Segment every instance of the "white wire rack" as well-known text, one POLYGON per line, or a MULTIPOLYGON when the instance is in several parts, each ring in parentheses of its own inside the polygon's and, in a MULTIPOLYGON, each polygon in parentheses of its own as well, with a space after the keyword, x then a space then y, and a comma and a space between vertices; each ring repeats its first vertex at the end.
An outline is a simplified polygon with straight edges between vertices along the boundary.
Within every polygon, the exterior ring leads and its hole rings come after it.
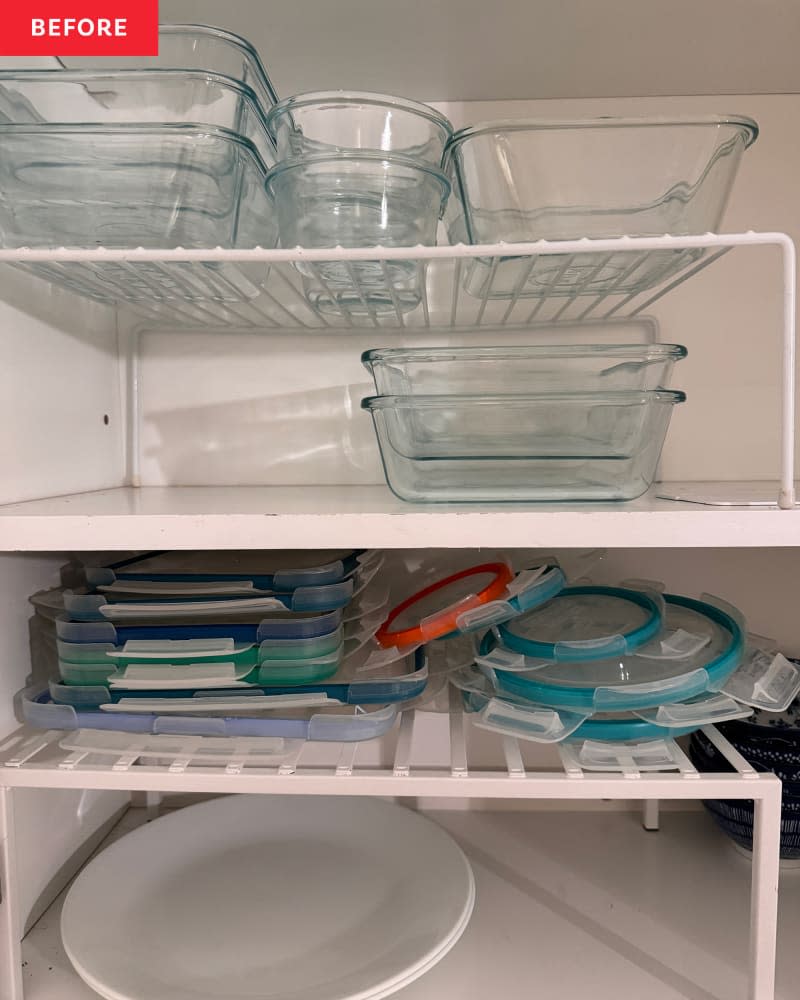
POLYGON ((634 316, 738 245, 779 245, 792 254, 791 240, 782 234, 747 233, 683 237, 667 236, 463 246, 313 250, 270 250, 34 249, 0 250, 0 259, 96 301, 132 307, 147 322, 170 326, 259 328, 278 330, 429 329, 523 328, 537 322, 566 322, 634 316))
POLYGON ((303 744, 288 757, 277 758, 273 766, 248 767, 244 747, 230 747, 230 758, 209 766, 202 740, 181 737, 169 764, 152 763, 153 748, 145 738, 131 734, 128 747, 112 755, 82 754, 58 748, 64 733, 20 730, 0 746, 0 855, 3 890, 0 906, 0 946, 8 960, 0 977, 0 995, 5 1000, 23 1000, 19 919, 13 912, 19 888, 15 883, 13 811, 15 788, 108 789, 151 792, 276 793, 445 797, 454 798, 579 800, 618 799, 645 801, 645 826, 654 825, 655 802, 660 799, 738 799, 754 801, 754 850, 752 871, 749 1000, 773 1000, 781 814, 781 782, 772 774, 758 774, 713 726, 703 731, 736 770, 722 774, 699 773, 676 743, 669 743, 674 769, 651 773, 623 763, 619 773, 586 772, 570 747, 562 748, 560 771, 531 770, 524 765, 521 744, 514 738, 497 736, 503 767, 482 767, 471 760, 470 720, 451 703, 451 713, 435 717, 446 729, 449 748, 447 764, 432 766, 416 763, 415 735, 417 715, 413 710, 404 712, 384 751, 362 761, 362 751, 371 744, 326 745, 325 761, 319 759, 320 744, 303 744))
MULTIPOLYGON (((376 742, 338 744, 289 741, 284 748, 271 748, 273 759, 263 757, 257 747, 270 741, 186 736, 155 736, 114 733, 114 747, 104 753, 60 748, 59 743, 71 734, 59 731, 38 731, 24 726, 0 745, 0 786, 98 788, 146 791, 255 792, 412 795, 445 797, 544 798, 754 798, 752 784, 762 778, 713 726, 703 731, 735 768, 735 772, 711 776, 699 773, 675 741, 663 743, 672 761, 663 769, 650 772, 622 759, 616 774, 585 769, 577 752, 568 744, 559 745, 561 770, 530 770, 524 763, 520 741, 512 737, 495 736, 502 766, 489 766, 472 759, 470 715, 462 713, 455 699, 448 714, 422 713, 443 732, 445 726, 448 748, 446 763, 425 764, 424 739, 415 735, 419 711, 405 710, 392 734, 376 749, 376 742)), ((481 759, 486 760, 486 735, 481 733, 481 759)))
POLYGON ((466 331, 507 328, 524 329, 535 323, 569 323, 640 315, 662 297, 736 247, 774 246, 782 253, 783 311, 781 410, 781 468, 777 506, 787 510, 795 507, 794 460, 796 263, 794 243, 785 233, 748 233, 687 236, 629 237, 470 246, 312 250, 297 248, 290 250, 0 249, 0 262, 34 273, 91 299, 135 309, 145 325, 283 331, 423 330, 466 331))

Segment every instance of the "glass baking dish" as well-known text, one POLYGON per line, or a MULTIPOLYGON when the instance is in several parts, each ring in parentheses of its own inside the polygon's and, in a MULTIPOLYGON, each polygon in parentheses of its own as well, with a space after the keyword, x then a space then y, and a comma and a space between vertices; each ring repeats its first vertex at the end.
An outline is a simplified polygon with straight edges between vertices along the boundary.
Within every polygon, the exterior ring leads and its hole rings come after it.
POLYGON ((114 72, 53 70, 34 72, 0 72, 0 124, 75 124, 84 125, 185 124, 225 128, 250 140, 268 167, 274 162, 274 146, 266 125, 265 115, 253 90, 223 76, 199 71, 138 70, 114 72))
POLYGON ((530 393, 523 395, 381 396, 364 399, 361 406, 372 414, 388 486, 400 499, 413 501, 464 501, 487 502, 520 501, 625 500, 640 496, 652 483, 674 405, 686 399, 681 391, 647 391, 530 393))
MULTIPOLYGON (((691 119, 642 119, 604 118, 570 121, 517 120, 482 124, 459 130, 447 144, 443 161, 454 191, 446 220, 451 243, 487 244, 634 236, 686 235, 717 231, 743 153, 758 137, 757 123, 743 116, 708 116, 691 119)), ((465 287, 471 294, 488 297, 635 294, 653 286, 703 254, 703 250, 665 250, 545 256, 531 265, 531 258, 504 258, 495 269, 488 260, 476 259, 466 270, 465 287)))
POLYGON ((660 344, 630 344, 614 345, 591 344, 587 345, 541 345, 510 347, 389 348, 368 351, 362 354, 362 362, 373 376, 377 393, 392 395, 414 395, 506 393, 564 390, 647 390, 667 386, 675 362, 687 356, 687 350, 680 345, 660 344))
POLYGON ((211 26, 190 24, 160 24, 159 29, 159 52, 157 56, 137 57, 61 57, 59 61, 68 69, 133 70, 139 68, 147 70, 196 70, 224 75, 253 89, 265 113, 277 102, 276 94, 257 51, 247 40, 229 31, 211 26))
MULTIPOLYGON (((225 129, 187 125, 0 125, 0 240, 5 247, 201 248, 210 247, 236 248, 275 245, 277 234, 272 205, 264 186, 266 166, 251 142, 225 129)), ((150 277, 142 275, 151 296, 156 292, 157 266, 150 277)), ((64 282, 59 265, 42 265, 52 268, 51 281, 64 282)), ((73 286, 80 276, 72 271, 70 281, 73 286)))

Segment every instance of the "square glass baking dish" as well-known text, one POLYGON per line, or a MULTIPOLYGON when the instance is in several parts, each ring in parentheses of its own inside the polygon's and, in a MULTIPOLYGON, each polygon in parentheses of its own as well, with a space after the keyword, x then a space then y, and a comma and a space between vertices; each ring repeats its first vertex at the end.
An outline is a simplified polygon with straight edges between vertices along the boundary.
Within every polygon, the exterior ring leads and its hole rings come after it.
MULTIPOLYGON (((454 189, 446 219, 450 243, 489 244, 635 236, 686 235, 717 231, 744 151, 756 140, 759 131, 755 122, 744 116, 708 116, 689 119, 645 118, 601 118, 569 121, 551 120, 517 120, 490 122, 461 129, 448 141, 443 164, 454 189)), ((636 294, 661 282, 701 256, 704 250, 662 250, 503 258, 495 268, 488 259, 476 259, 466 268, 465 287, 473 295, 492 298, 622 294, 636 294)))
POLYGON ((679 345, 650 343, 646 344, 579 344, 508 346, 391 348, 371 350, 362 354, 362 363, 372 373, 378 395, 413 395, 517 393, 558 390, 600 391, 632 389, 645 390, 668 386, 674 363, 687 355, 686 349, 679 345))
POLYGON ((224 129, 186 125, 40 125, 0 125, 0 241, 4 247, 36 247, 182 248, 274 246, 277 234, 272 205, 264 187, 265 165, 250 141, 224 129))
POLYGON ((683 392, 658 390, 606 392, 551 392, 506 395, 382 396, 364 399, 361 406, 372 414, 388 486, 402 500, 495 502, 516 501, 629 500, 645 492, 653 480, 674 405, 685 400, 683 392))
POLYGON ((107 72, 93 71, 0 71, 0 124, 71 124, 86 125, 183 124, 224 128, 250 140, 268 167, 274 163, 274 145, 266 126, 265 116, 254 90, 226 77, 204 71, 148 70, 107 72))
POLYGON ((223 75, 253 89, 265 113, 277 102, 277 96, 258 52, 247 40, 232 32, 212 26, 193 24, 160 24, 159 29, 159 52, 157 56, 137 57, 60 57, 60 61, 65 69, 133 70, 195 70, 223 75))

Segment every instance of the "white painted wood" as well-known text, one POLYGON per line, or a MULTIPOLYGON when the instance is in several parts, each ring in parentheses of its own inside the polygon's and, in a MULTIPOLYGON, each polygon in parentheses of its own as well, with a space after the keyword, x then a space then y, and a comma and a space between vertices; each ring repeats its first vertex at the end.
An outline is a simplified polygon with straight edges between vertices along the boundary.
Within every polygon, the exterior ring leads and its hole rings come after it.
POLYGON ((81 549, 240 548, 338 548, 352 546, 400 548, 435 547, 524 547, 551 550, 555 547, 701 548, 710 547, 800 546, 800 510, 784 511, 773 508, 720 508, 658 500, 652 492, 633 502, 612 504, 410 505, 395 498, 385 486, 124 488, 0 506, 0 550, 49 551, 70 542, 81 549))
POLYGON ((81 299, 5 267, 0 270, 0 329, 4 359, 0 369, 0 397, 3 401, 3 418, 0 424, 1 499, 5 502, 83 489, 99 489, 124 483, 124 417, 120 392, 120 373, 114 312, 107 307, 81 299))

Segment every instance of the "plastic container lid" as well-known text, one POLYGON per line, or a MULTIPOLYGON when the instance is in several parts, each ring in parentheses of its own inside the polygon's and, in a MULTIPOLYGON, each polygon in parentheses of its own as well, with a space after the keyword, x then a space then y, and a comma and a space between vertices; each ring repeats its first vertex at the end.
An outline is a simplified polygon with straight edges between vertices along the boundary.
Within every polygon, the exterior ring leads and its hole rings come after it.
POLYGON ((231 592, 246 594, 261 590, 289 591, 299 587, 325 585, 339 582, 372 558, 373 554, 346 550, 330 553, 309 552, 292 550, 261 553, 237 552, 218 554, 161 552, 118 563, 108 567, 87 567, 86 576, 89 586, 105 592, 167 594, 184 595, 201 590, 209 594, 231 592), (239 588, 234 591, 227 590, 231 586, 239 588))
POLYGON ((514 670, 509 662, 500 667, 493 657, 492 644, 495 640, 491 633, 483 639, 478 661, 484 669, 493 670, 499 690, 545 705, 576 711, 627 711, 687 700, 709 690, 718 690, 741 662, 745 646, 743 622, 735 609, 728 610, 709 603, 675 595, 665 595, 664 628, 655 641, 631 654, 595 660, 553 661, 523 660, 514 670))
MULTIPOLYGON (((272 680, 265 684, 237 684, 235 690, 220 688, 214 693, 223 695, 226 691, 237 696, 248 694, 272 696, 307 694, 322 694, 331 702, 355 705, 372 705, 405 702, 424 694, 428 681, 428 662, 424 646, 398 658, 379 669, 362 673, 363 658, 357 655, 346 658, 333 675, 322 681, 313 682, 306 680, 300 688, 294 683, 285 683, 272 680)), ((67 684, 50 683, 50 696, 54 703, 82 708, 93 708, 119 701, 123 696, 141 698, 159 697, 163 700, 164 712, 171 711, 166 699, 191 696, 200 688, 184 688, 176 690, 141 688, 134 692, 108 688, 106 676, 76 673, 67 684)))
POLYGON ((500 625, 499 632, 504 646, 525 656, 552 661, 569 661, 596 660, 629 652, 642 645, 657 634, 661 626, 662 612, 660 597, 655 594, 620 588, 584 586, 567 588, 545 605, 500 625))
POLYGON ((376 634, 376 641, 383 648, 395 647, 402 648, 440 638, 458 630, 459 617, 464 613, 502 597, 513 578, 513 572, 505 562, 492 562, 471 567, 439 580, 406 599, 394 608, 376 634))
MULTIPOLYGON (((54 704, 48 692, 23 699, 23 716, 29 724, 41 729, 89 730, 226 737, 261 737, 342 742, 360 742, 383 735, 395 724, 398 710, 394 705, 379 707, 367 712, 357 706, 341 705, 328 708, 305 708, 263 717, 213 717, 112 712, 98 708, 80 708, 72 705, 54 704)), ((91 747, 93 752, 104 752, 99 738, 78 734, 78 744, 71 738, 62 744, 67 749, 83 749, 91 747)), ((119 753, 116 742, 105 753, 119 753)))
POLYGON ((335 630, 342 623, 343 613, 341 609, 322 614, 289 613, 284 609, 275 616, 266 616, 254 624, 197 622, 192 624, 187 623, 116 625, 108 621, 75 622, 62 615, 56 619, 57 637, 68 643, 109 644, 113 646, 120 646, 132 640, 168 642, 175 640, 216 639, 229 639, 237 643, 259 643, 269 638, 308 638, 323 635, 335 630))

